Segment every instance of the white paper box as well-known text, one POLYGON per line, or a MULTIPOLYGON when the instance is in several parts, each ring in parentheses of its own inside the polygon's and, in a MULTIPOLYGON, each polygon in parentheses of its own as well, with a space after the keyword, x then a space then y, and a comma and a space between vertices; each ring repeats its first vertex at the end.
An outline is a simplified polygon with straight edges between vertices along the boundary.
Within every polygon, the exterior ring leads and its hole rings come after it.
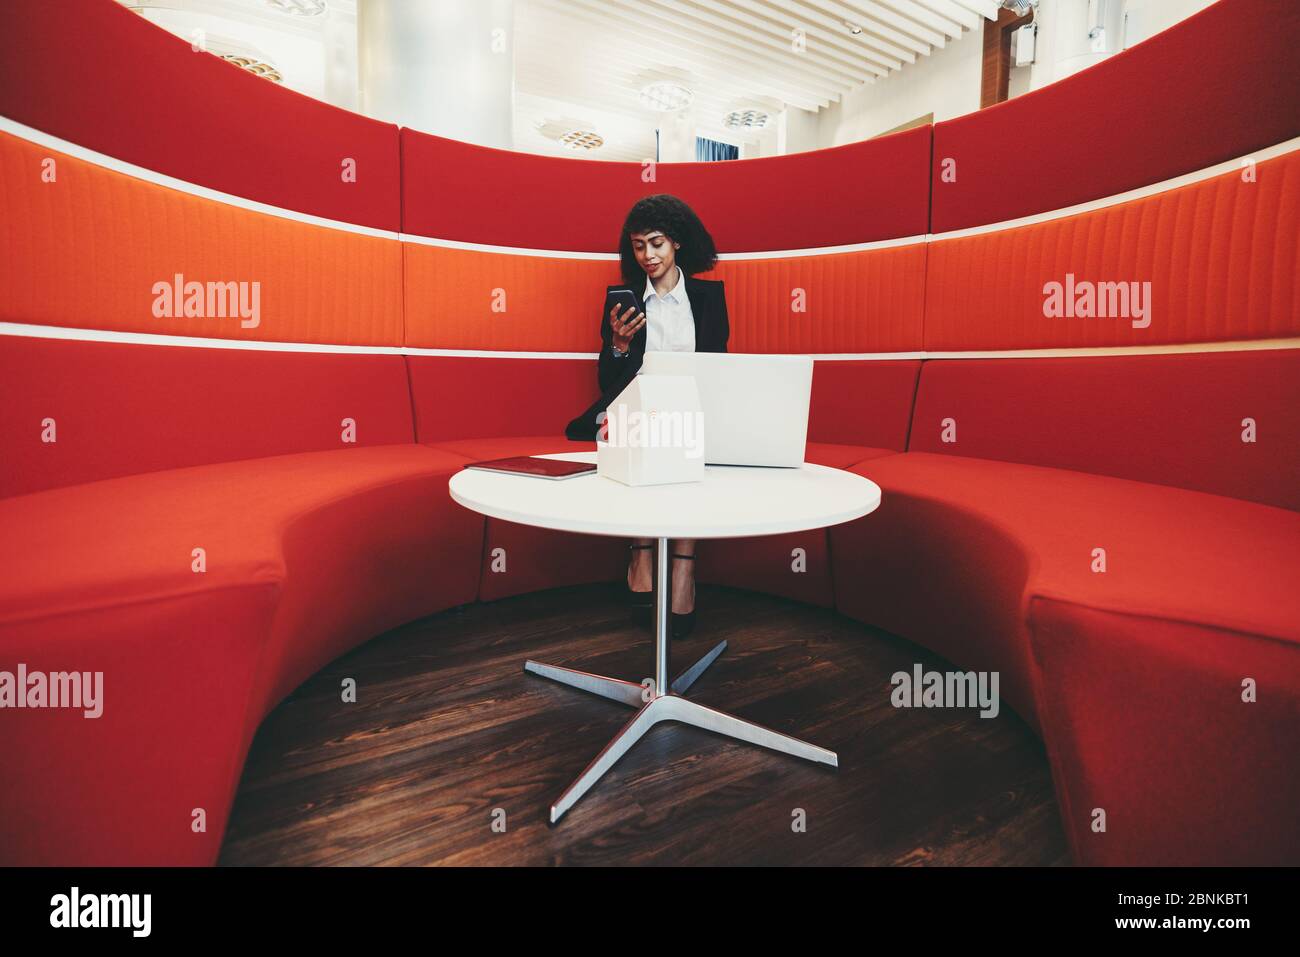
POLYGON ((609 405, 597 439, 597 460, 598 474, 630 486, 654 485, 702 481, 704 477, 704 420, 694 376, 640 374, 609 405))

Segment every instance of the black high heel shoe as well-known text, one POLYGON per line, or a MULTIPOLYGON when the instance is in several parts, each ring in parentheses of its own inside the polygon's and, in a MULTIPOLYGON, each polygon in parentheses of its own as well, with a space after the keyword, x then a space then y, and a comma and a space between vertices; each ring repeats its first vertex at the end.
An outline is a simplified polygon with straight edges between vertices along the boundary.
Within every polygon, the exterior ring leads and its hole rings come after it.
MULTIPOLYGON (((654 593, 653 588, 649 591, 643 592, 635 591, 625 581, 625 587, 628 606, 633 610, 639 612, 653 610, 653 599, 654 593)), ((643 544, 630 544, 629 551, 653 549, 655 545, 643 544)))
MULTIPOLYGON (((694 608, 689 613, 671 613, 671 634, 673 639, 681 640, 687 638, 692 632, 695 624, 696 612, 694 608)), ((695 561, 695 555, 684 555, 673 553, 671 558, 695 561)))

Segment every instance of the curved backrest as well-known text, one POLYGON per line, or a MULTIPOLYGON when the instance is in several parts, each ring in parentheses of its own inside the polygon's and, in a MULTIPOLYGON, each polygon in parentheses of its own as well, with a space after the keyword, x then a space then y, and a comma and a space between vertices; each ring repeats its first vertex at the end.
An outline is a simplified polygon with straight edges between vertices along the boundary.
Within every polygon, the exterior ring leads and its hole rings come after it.
POLYGON ((1295 137, 1300 106, 1300 71, 1295 68, 1294 38, 1300 30, 1300 6, 1290 0, 1221 0, 1173 27, 1072 76, 997 105, 935 125, 931 233, 942 233, 1057 210, 1146 186, 1235 159, 1295 137))
POLYGON ((342 110, 270 83, 174 37, 113 0, 83 0, 74 6, 42 0, 11 0, 4 5, 4 27, 0 31, 0 115, 89 149, 190 183, 302 213, 393 231, 400 229, 398 127, 342 110))
POLYGON ((602 163, 490 149, 374 122, 300 96, 197 51, 111 0, 87 0, 71 20, 40 0, 13 0, 0 37, 0 176, 9 227, 0 261, 0 362, 0 439, 14 449, 0 495, 121 474, 336 445, 343 417, 359 421, 358 443, 555 434, 593 399, 604 287, 619 277, 614 251, 624 213, 640 195, 678 193, 701 214, 723 255, 708 277, 725 282, 733 352, 790 352, 817 355, 810 439, 883 448, 932 448, 932 417, 958 417, 962 445, 930 449, 1078 468, 1290 505, 1287 407, 1300 407, 1300 377, 1288 375, 1299 329, 1300 77, 1288 65, 1300 8, 1284 0, 1223 0, 1166 32, 1063 81, 968 117, 842 147, 767 159, 701 164, 602 163), (1204 417, 1151 452, 1133 454, 1156 421, 1178 413, 1177 391, 1204 417), (1259 439, 1241 465, 1221 419, 1260 421, 1259 439), (1121 411, 1150 382, 1167 383, 1150 420, 1121 411), (1127 301, 1128 312, 1084 315, 1074 292, 1090 284, 1094 303, 1127 301), (1171 90, 1155 110, 1132 111, 1125 94, 1136 88, 1171 90), (57 451, 39 442, 45 418, 59 422, 57 451), (1158 348, 1191 344, 1204 356, 1162 356, 1158 348), (1112 396, 1112 405, 1077 406, 1076 393, 1112 396), (1029 349, 1072 349, 1076 357, 1050 360, 1029 349), (1269 353, 1233 351, 1252 339, 1274 347, 1269 353), (1117 346, 1147 354, 1111 357, 1095 350, 1117 346), (1025 406, 1030 429, 1007 410, 1025 406), (1047 291, 1061 286, 1054 315, 1047 291))
POLYGON ((0 444, 6 460, 0 472, 0 497, 145 472, 283 454, 410 442, 414 439, 410 399, 403 357, 396 355, 344 355, 66 340, 0 336, 0 375, 4 396, 0 419, 0 444))
POLYGON ((909 450, 993 459, 1089 472, 1203 491, 1300 510, 1300 350, 1132 356, 927 361, 922 370, 911 431, 909 450))
POLYGON ((710 228, 720 253, 805 249, 919 236, 927 232, 930 127, 922 127, 873 140, 786 156, 714 163, 589 162, 483 147, 403 128, 401 135, 404 182, 403 232, 471 243, 531 249, 587 252, 616 251, 624 215, 639 197, 666 192, 683 198, 710 228), (523 202, 502 203, 503 194, 521 197, 523 202))

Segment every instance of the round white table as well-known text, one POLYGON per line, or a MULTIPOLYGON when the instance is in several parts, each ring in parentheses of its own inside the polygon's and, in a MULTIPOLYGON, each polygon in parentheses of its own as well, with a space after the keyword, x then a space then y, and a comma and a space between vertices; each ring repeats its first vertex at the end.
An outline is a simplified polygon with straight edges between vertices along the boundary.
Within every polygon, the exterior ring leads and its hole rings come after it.
MULTIPOLYGON (((545 528, 597 535, 658 539, 655 598, 656 648, 655 678, 637 683, 527 660, 525 671, 637 708, 636 714, 552 805, 549 819, 555 824, 653 725, 663 721, 678 721, 798 757, 837 766, 836 753, 686 699, 684 693, 727 647, 723 641, 669 684, 668 679, 669 590, 668 539, 747 537, 801 531, 835 525, 867 515, 879 506, 882 492, 872 481, 847 471, 806 463, 799 468, 706 466, 703 482, 631 487, 594 473, 558 481, 479 470, 462 470, 449 481, 451 498, 465 507, 497 519, 545 528)), ((596 452, 553 453, 541 457, 595 463, 596 452)))

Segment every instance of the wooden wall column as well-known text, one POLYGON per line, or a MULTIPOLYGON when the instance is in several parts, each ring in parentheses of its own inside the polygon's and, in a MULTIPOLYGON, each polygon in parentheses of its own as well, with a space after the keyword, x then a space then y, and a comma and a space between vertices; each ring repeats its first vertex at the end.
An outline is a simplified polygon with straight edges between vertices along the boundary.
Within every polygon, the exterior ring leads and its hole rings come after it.
POLYGON ((1034 14, 1033 10, 1022 16, 1018 16, 1008 9, 1000 9, 997 21, 984 20, 982 77, 980 109, 1005 101, 1008 97, 1011 38, 1012 31, 1033 21, 1034 14))

